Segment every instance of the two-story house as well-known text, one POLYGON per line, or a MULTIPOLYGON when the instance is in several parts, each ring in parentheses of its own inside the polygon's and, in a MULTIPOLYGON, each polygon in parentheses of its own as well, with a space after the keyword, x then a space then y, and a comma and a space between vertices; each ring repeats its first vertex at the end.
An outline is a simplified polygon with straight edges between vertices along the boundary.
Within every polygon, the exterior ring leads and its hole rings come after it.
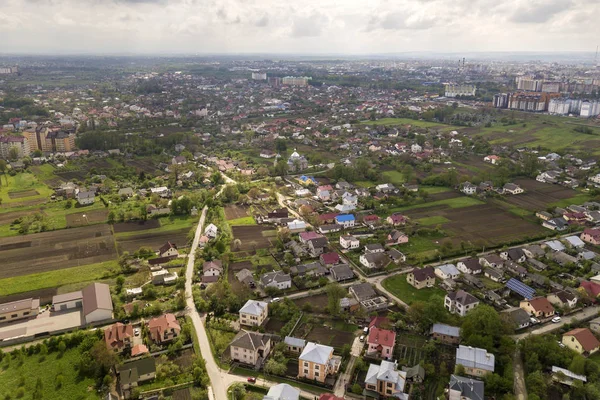
POLYGON ((383 360, 380 365, 370 364, 365 379, 365 395, 370 398, 388 398, 401 397, 401 395, 404 391, 406 383, 406 371, 398 371, 397 363, 383 360))
POLYGON ((256 367, 261 365, 270 352, 271 348, 271 340, 269 336, 261 333, 241 330, 234 338, 230 344, 230 356, 233 361, 256 367))
POLYGON ((484 376, 489 373, 493 373, 495 369, 495 358, 494 354, 489 353, 484 349, 460 345, 456 351, 456 365, 463 365, 466 374, 479 377, 484 376))
POLYGON ((353 236, 349 235, 341 235, 339 239, 340 246, 345 249, 351 249, 349 250, 357 249, 360 247, 360 243, 359 239, 353 236))
POLYGON ((467 292, 463 290, 459 290, 455 292, 450 292, 445 296, 444 305, 446 309, 451 312, 459 315, 464 316, 473 309, 479 304, 479 300, 467 292))
POLYGON ((239 311, 240 324, 248 326, 261 326, 267 317, 268 315, 268 303, 260 301, 254 300, 248 300, 244 305, 239 311))
POLYGON ((178 337, 181 331, 181 328, 174 314, 168 313, 152 319, 148 322, 148 328, 150 336, 153 342, 160 345, 171 342, 178 337))
POLYGON ((479 259, 472 257, 464 259, 460 260, 457 264, 457 268, 461 273, 472 275, 479 274, 483 271, 479 259))
POLYGON ((550 303, 556 306, 560 307, 564 309, 570 309, 574 308, 577 304, 578 298, 574 294, 566 290, 562 290, 557 292, 548 294, 546 297, 550 303))
POLYGON ((133 336, 134 336, 133 327, 131 324, 123 324, 119 322, 111 325, 104 330, 104 336, 106 345, 109 350, 113 351, 118 353, 123 351, 128 348, 132 348, 133 336))
POLYGON ((576 328, 564 334, 562 338, 562 342, 565 346, 578 353, 587 356, 596 353, 600 348, 600 342, 588 328, 576 328))
POLYGON ((362 254, 359 258, 360 263, 367 268, 372 269, 379 269, 384 268, 391 263, 391 259, 383 252, 379 252, 375 253, 370 253, 362 254))
POLYGON ((301 354, 298 359, 298 378, 317 381, 323 383, 324 383, 328 375, 333 375, 337 373, 341 364, 341 357, 333 355, 334 349, 332 347, 311 342, 308 342, 305 346, 301 354))
POLYGON ((367 355, 374 357, 378 357, 390 360, 393 358, 393 352, 395 344, 396 334, 394 331, 374 327, 370 329, 367 339, 367 355))
POLYGON ((433 267, 427 267, 423 268, 416 268, 407 274, 407 282, 412 286, 418 289, 421 289, 427 287, 431 287, 435 285, 435 272, 433 267))

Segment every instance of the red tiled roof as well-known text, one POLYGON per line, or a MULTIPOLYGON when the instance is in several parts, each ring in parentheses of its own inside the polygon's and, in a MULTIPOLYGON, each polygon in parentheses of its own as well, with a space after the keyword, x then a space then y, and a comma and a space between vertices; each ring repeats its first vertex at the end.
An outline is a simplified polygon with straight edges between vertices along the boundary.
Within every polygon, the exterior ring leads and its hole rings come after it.
POLYGON ((327 265, 334 264, 336 264, 340 262, 340 258, 338 253, 334 252, 330 252, 332 253, 327 253, 321 254, 320 258, 323 263, 327 265))
POLYGON ((532 299, 529 302, 533 308, 537 311, 541 311, 545 314, 552 313, 554 312, 554 308, 550 302, 544 297, 540 297, 532 299))
POLYGON ((600 347, 600 343, 598 340, 588 328, 578 328, 570 331, 564 334, 564 336, 574 336, 581 345, 585 352, 590 352, 599 347, 600 347))
POLYGON ((390 347, 394 347, 395 341, 396 333, 392 331, 375 327, 370 329, 369 335, 367 341, 370 344, 375 344, 390 347))
POLYGON ((369 329, 373 328, 374 327, 380 328, 382 326, 389 326, 390 322, 388 318, 386 317, 385 317, 376 316, 371 318, 371 320, 369 324, 369 329))
POLYGON ((339 214, 340 213, 328 213, 326 214, 322 214, 318 216, 318 219, 322 221, 331 220, 335 219, 339 214))
POLYGON ((584 289, 590 296, 596 298, 599 294, 600 296, 600 284, 594 282, 588 281, 584 281, 580 283, 580 287, 584 289))

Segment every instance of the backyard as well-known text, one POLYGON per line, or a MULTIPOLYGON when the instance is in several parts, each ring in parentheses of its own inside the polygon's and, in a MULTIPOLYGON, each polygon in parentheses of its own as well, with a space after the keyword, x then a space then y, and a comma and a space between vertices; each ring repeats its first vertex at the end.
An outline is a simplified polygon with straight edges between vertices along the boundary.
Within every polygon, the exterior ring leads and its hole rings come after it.
POLYGON ((382 282, 383 287, 391 293, 409 305, 416 301, 420 301, 425 302, 429 300, 431 296, 438 295, 443 297, 445 293, 443 290, 437 287, 418 289, 415 288, 408 283, 406 279, 406 274, 399 275, 395 275, 387 278, 382 282))

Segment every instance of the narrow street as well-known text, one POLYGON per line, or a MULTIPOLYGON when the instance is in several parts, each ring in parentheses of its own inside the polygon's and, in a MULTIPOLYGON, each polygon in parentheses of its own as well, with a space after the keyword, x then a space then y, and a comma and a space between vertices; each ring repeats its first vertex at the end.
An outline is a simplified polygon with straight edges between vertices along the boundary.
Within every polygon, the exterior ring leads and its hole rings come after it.
POLYGON ((334 387, 334 394, 339 397, 344 397, 346 384, 350 381, 352 372, 353 372, 355 362, 360 355, 364 346, 364 343, 360 341, 359 337, 355 337, 351 350, 351 357, 348 363, 344 372, 339 377, 334 387))
POLYGON ((580 321, 597 316, 600 310, 600 306, 592 306, 580 311, 570 315, 561 317, 561 322, 557 323, 548 322, 543 326, 537 329, 532 330, 527 332, 511 336, 517 342, 531 335, 537 335, 552 332, 559 329, 566 324, 570 324, 575 320, 580 321))

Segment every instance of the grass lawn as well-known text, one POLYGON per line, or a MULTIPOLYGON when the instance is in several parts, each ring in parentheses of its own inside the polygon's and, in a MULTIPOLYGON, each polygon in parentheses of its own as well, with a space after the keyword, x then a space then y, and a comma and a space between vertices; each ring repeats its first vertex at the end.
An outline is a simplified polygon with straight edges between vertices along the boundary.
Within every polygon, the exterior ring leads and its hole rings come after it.
POLYGON ((398 187, 401 187, 404 182, 405 184, 405 179, 401 172, 397 171, 386 171, 382 173, 382 174, 384 178, 387 182, 391 183, 398 187))
POLYGON ((395 208, 390 210, 390 212, 399 212, 406 211, 414 209, 431 207, 438 206, 443 206, 445 205, 451 208, 460 208, 472 206, 477 205, 485 204, 484 202, 479 200, 475 198, 469 197, 463 196, 465 197, 459 197, 423 203, 416 204, 408 206, 395 208))
POLYGON ((19 173, 13 177, 8 174, 0 176, 2 185, 0 188, 0 197, 3 204, 17 203, 32 200, 43 198, 48 198, 54 191, 44 184, 39 182, 35 175, 30 173, 19 173), (36 191, 37 193, 23 197, 11 198, 9 193, 25 192, 27 191, 36 191))
POLYGON ((411 125, 417 127, 421 127, 425 128, 430 127, 443 127, 448 125, 446 125, 432 122, 402 118, 383 118, 376 121, 369 121, 371 120, 361 121, 361 125, 411 125))
POLYGON ((244 217, 231 220, 227 221, 227 223, 231 226, 252 225, 256 225, 256 222, 252 216, 246 216, 248 217, 244 217))
POLYGON ((444 193, 452 190, 452 189, 448 187, 438 186, 419 186, 419 189, 431 195, 433 194, 444 193))
POLYGON ((94 388, 95 384, 94 379, 80 377, 75 367, 81 356, 80 351, 76 348, 66 350, 62 357, 58 358, 59 352, 54 352, 46 355, 43 362, 40 355, 25 356, 20 367, 17 360, 10 360, 10 364, 6 362, 7 356, 0 366, 0 398, 5 399, 20 398, 17 394, 20 383, 24 382, 23 386, 25 394, 24 398, 29 400, 35 390, 38 378, 41 380, 42 385, 43 399, 49 400, 80 399, 101 399, 94 388), (62 387, 58 388, 56 384, 57 375, 62 375, 62 387))
POLYGON ((446 223, 450 221, 446 218, 442 216, 430 216, 432 217, 427 217, 415 220, 418 224, 425 226, 436 225, 446 223))
POLYGON ((7 278, 0 279, 0 296, 4 296, 19 293, 42 289, 51 288, 74 283, 97 280, 116 275, 120 269, 116 260, 63 269, 7 278))
POLYGON ((353 182, 355 186, 363 188, 367 188, 375 186, 375 183, 371 181, 357 181, 353 182))
POLYGON ((442 237, 431 237, 411 236, 408 243, 397 246, 398 250, 405 254, 411 261, 428 260, 435 256, 436 251, 440 245, 435 243, 436 240, 440 241, 442 237))
POLYGON ((410 285, 406 280, 406 274, 396 275, 385 279, 382 283, 384 288, 409 305, 416 301, 421 301, 425 302, 429 300, 432 295, 438 295, 443 297, 446 293, 441 289, 436 287, 430 288, 424 288, 419 290, 410 285))
POLYGON ((50 181, 58 177, 54 174, 55 168, 52 164, 41 164, 43 165, 29 167, 34 174, 41 182, 50 181))
POLYGON ((573 197, 555 202, 548 206, 555 207, 559 207, 563 208, 572 205, 580 205, 586 202, 591 201, 597 199, 588 193, 580 192, 573 197))

